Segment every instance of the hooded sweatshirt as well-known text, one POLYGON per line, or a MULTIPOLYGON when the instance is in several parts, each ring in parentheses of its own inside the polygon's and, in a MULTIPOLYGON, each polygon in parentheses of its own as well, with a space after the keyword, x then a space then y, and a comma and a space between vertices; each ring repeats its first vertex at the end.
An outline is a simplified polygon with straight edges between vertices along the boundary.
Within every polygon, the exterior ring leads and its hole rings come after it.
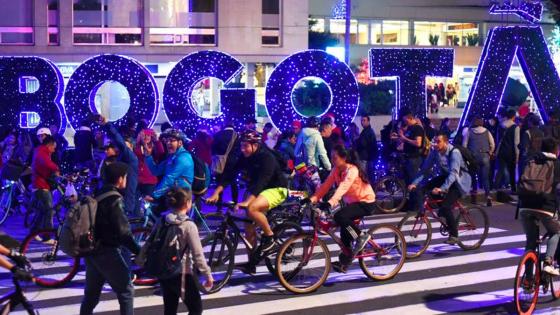
POLYGON ((331 164, 328 157, 328 153, 326 150, 319 130, 313 128, 305 127, 301 132, 298 137, 295 147, 295 155, 298 162, 304 161, 308 166, 313 165, 318 167, 322 165, 327 170, 331 170, 331 164))

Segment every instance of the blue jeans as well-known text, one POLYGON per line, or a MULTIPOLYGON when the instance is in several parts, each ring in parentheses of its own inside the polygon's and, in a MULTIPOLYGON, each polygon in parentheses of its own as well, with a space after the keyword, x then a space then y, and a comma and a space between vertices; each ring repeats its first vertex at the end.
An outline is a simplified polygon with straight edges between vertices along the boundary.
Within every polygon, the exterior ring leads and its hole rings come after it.
POLYGON ((497 173, 495 179, 495 188, 499 189, 504 187, 508 185, 510 186, 512 191, 516 191, 516 165, 515 161, 509 161, 502 159, 498 159, 497 173))
POLYGON ((134 315, 133 307, 134 289, 131 282, 130 271, 128 265, 122 257, 120 249, 109 247, 104 247, 96 254, 91 256, 85 257, 86 269, 86 279, 83 299, 80 310, 80 315, 88 315, 93 314, 93 310, 99 302, 102 289, 105 282, 108 282, 112 289, 116 293, 120 306, 120 315, 134 315))
POLYGON ((540 236, 538 230, 540 221, 551 235, 548 240, 546 253, 545 257, 554 260, 557 247, 560 240, 560 222, 551 217, 527 211, 522 211, 520 217, 527 240, 525 250, 535 250, 537 246, 537 241, 540 236))
POLYGON ((478 166, 478 170, 477 174, 471 174, 472 180, 473 178, 472 185, 472 189, 475 193, 480 186, 484 189, 486 196, 488 196, 490 191, 489 175, 490 169, 490 158, 489 154, 485 153, 480 153, 475 155, 478 166))
POLYGON ((32 226, 31 231, 36 231, 42 229, 53 229, 53 218, 54 214, 52 193, 47 190, 39 189, 34 192, 32 206, 34 211, 36 211, 36 217, 34 221, 32 226))

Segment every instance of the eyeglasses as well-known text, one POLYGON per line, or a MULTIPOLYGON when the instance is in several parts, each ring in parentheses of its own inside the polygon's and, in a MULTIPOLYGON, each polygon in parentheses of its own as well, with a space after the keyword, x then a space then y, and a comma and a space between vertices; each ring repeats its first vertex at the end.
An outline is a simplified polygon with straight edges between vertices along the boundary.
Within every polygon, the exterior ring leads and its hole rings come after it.
POLYGON ((178 140, 174 138, 163 138, 162 141, 163 142, 167 143, 168 142, 177 142, 178 140))

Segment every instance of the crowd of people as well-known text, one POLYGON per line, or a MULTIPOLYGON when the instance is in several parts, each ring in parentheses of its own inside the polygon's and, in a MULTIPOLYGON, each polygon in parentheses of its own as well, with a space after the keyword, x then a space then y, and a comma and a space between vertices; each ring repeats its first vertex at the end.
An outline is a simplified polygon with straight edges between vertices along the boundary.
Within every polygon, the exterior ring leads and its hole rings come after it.
MULTIPOLYGON (((98 303, 103 283, 108 282, 117 294, 122 314, 132 314, 134 291, 127 251, 137 256, 136 263, 143 264, 150 259, 150 250, 138 246, 132 237, 128 218, 142 215, 140 200, 151 202, 162 218, 154 230, 172 226, 179 239, 179 244, 192 259, 185 259, 186 269, 161 277, 165 314, 175 314, 182 286, 186 285, 184 300, 191 314, 202 313, 202 303, 192 277, 192 263, 206 276, 206 285, 212 287, 212 274, 204 259, 196 225, 187 218, 194 199, 207 193, 207 203, 220 203, 227 187, 238 208, 247 208, 247 216, 255 223, 245 226, 248 241, 257 246, 256 226, 262 230, 260 247, 264 255, 275 252, 279 246, 265 214, 288 199, 288 176, 300 163, 317 168, 321 183, 305 202, 317 203, 322 210, 335 209, 343 199, 343 206, 333 218, 339 226, 344 247, 334 268, 345 273, 353 257, 369 241, 369 235, 354 225, 354 220, 372 214, 374 210, 375 194, 371 186, 379 157, 389 160, 396 152, 404 157, 403 176, 411 195, 404 210, 421 211, 424 196, 429 193, 443 196, 438 215, 445 218, 449 226, 449 237, 445 242, 452 245, 457 243, 458 231, 451 208, 458 199, 471 193, 474 203, 478 186, 484 190, 488 207, 492 204, 491 189, 509 189, 515 193, 518 182, 517 178, 537 160, 555 160, 560 133, 559 114, 551 115, 549 124, 542 126, 539 116, 532 114, 517 122, 515 110, 499 110, 497 118, 486 121, 477 117, 461 130, 451 131, 448 119, 444 119, 437 131, 429 119, 419 119, 409 112, 402 113, 400 119, 392 121, 381 130, 381 146, 368 116, 360 117, 361 129, 353 123, 345 131, 336 124, 334 116, 310 117, 303 121, 294 121, 290 130, 279 134, 269 122, 260 133, 256 131, 256 119, 248 120, 241 129, 227 121, 211 130, 199 130, 191 141, 179 130, 163 124, 160 136, 143 121, 133 126, 115 126, 104 117, 96 115, 84 120, 74 136, 74 164, 98 176, 100 181, 94 194, 99 204, 94 228, 101 248, 94 254, 86 258, 86 284, 80 314, 91 314, 98 303), (196 189, 196 166, 199 161, 212 173, 216 186, 215 190, 196 189), (238 177, 244 179, 246 193, 241 201, 238 177)), ((19 167, 24 178, 26 166, 30 166, 29 184, 33 191, 33 208, 38 214, 31 231, 53 226, 53 179, 60 175, 60 165, 68 144, 55 127, 38 129, 35 138, 27 132, 8 132, 0 144, 2 171, 19 167)), ((556 235, 548 244, 552 249, 560 238, 560 225, 549 217, 556 205, 556 195, 548 193, 544 201, 520 196, 520 214, 528 235, 528 247, 536 241, 533 234, 535 222, 543 218, 548 230, 556 235)), ((256 271, 256 261, 251 260, 239 267, 243 272, 251 274, 256 271)), ((560 182, 560 169, 556 168, 554 180, 560 182)), ((559 273, 551 267, 544 271, 559 273)), ((10 267, 16 272, 22 272, 17 267, 10 267)))

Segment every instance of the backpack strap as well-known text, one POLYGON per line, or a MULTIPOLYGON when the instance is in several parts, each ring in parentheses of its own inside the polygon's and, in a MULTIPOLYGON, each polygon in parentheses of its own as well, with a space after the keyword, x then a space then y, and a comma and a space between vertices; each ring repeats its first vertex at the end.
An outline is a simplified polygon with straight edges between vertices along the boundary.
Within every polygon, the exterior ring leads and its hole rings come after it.
POLYGON ((112 190, 107 192, 106 192, 96 197, 95 198, 95 199, 98 203, 107 198, 111 196, 116 196, 123 197, 116 191, 112 190))
MULTIPOLYGON (((460 153, 461 157, 465 163, 466 165, 466 163, 463 158, 462 155, 461 151, 456 147, 454 146, 452 150, 451 149, 448 155, 448 161, 449 165, 448 166, 450 169, 451 165, 451 157, 454 150, 458 150, 460 153)), ((461 164, 460 166, 460 170, 468 173, 468 169, 463 168, 461 164)))

